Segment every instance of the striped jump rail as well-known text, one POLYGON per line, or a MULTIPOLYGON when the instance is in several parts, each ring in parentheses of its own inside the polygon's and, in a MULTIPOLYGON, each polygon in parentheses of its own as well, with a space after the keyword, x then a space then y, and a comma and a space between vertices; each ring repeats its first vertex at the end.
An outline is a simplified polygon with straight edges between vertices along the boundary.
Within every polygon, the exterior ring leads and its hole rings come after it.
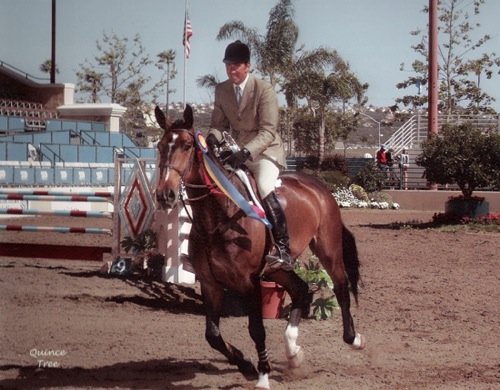
POLYGON ((109 202, 113 200, 109 198, 101 196, 87 195, 39 195, 29 194, 7 193, 0 193, 0 200, 14 200, 21 201, 25 200, 34 201, 38 200, 41 201, 57 201, 80 202, 109 202))
POLYGON ((112 212, 98 211, 67 210, 59 210, 45 211, 33 209, 10 208, 4 209, 0 209, 0 214, 16 215, 55 216, 84 217, 82 218, 111 218, 113 213, 112 212))
POLYGON ((113 192, 105 191, 86 191, 74 192, 51 190, 45 190, 13 189, 11 190, 7 189, 0 189, 0 194, 8 194, 29 195, 52 196, 68 196, 72 195, 87 196, 92 196, 109 198, 113 198, 114 195, 113 192))
POLYGON ((105 234, 112 235, 112 229, 100 228, 90 228, 78 227, 56 226, 41 226, 27 225, 5 224, 0 224, 0 231, 12 231, 35 232, 48 232, 71 233, 96 234, 105 234))

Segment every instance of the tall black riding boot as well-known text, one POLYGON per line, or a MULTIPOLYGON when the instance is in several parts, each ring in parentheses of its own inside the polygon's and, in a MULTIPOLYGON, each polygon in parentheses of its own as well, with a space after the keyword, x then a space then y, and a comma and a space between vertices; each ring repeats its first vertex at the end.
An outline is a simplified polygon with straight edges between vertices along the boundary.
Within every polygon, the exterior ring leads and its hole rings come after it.
POLYGON ((293 265, 294 261, 291 255, 289 245, 289 238, 286 219, 284 212, 274 192, 271 192, 267 197, 263 199, 263 205, 265 209, 267 217, 272 225, 272 232, 275 243, 278 250, 279 257, 271 256, 267 256, 266 259, 269 265, 273 268, 278 268, 287 271, 293 270, 293 265))

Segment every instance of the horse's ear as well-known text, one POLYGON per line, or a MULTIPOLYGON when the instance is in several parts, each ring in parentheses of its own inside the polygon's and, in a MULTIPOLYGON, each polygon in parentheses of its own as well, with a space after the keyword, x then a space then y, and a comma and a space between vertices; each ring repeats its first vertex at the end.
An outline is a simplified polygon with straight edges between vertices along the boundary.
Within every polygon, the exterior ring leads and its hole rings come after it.
POLYGON ((157 123, 165 130, 167 129, 167 119, 165 115, 161 109, 160 110, 159 106, 156 106, 155 109, 155 115, 157 123))
POLYGON ((185 108, 183 116, 184 118, 185 125, 187 129, 191 129, 193 126, 194 120, 193 116, 194 117, 192 108, 188 103, 185 108))

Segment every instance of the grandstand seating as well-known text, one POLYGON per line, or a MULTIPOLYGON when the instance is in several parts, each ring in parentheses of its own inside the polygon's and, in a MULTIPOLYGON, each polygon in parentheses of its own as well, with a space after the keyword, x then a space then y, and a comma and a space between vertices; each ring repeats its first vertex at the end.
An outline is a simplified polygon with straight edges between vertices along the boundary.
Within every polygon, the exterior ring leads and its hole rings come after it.
POLYGON ((47 109, 42 103, 11 99, 0 99, 0 115, 3 116, 18 117, 24 119, 23 128, 26 130, 37 131, 44 130, 47 124, 47 120, 57 118, 57 111, 47 109))
POLYGON ((58 119, 55 115, 43 114, 43 105, 0 98, 0 185, 87 185, 108 186, 114 184, 114 156, 121 156, 135 158, 149 158, 154 160, 156 152, 154 148, 138 148, 124 133, 110 133, 103 122, 78 121, 58 119), (35 132, 28 115, 36 111, 40 113, 42 125, 35 132))

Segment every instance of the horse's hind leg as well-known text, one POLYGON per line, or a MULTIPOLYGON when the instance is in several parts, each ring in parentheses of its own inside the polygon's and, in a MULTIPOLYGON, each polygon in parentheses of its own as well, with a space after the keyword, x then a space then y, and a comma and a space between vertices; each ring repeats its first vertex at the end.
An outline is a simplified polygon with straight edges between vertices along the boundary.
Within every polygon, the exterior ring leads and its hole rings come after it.
MULTIPOLYGON (((326 240, 320 239, 315 242, 311 243, 311 248, 318 257, 321 263, 331 278, 334 285, 333 290, 341 311, 343 326, 343 340, 354 348, 359 349, 364 348, 364 338, 355 332, 354 322, 350 312, 350 304, 349 281, 346 275, 346 268, 344 264, 344 257, 342 241, 342 231, 340 230, 335 235, 329 234, 325 236, 338 239, 326 240)), ((347 272, 354 271, 348 267, 347 272)), ((352 260, 354 257, 352 256, 348 259, 352 260)), ((353 288, 357 291, 357 285, 353 288)), ((356 264, 356 271, 359 264, 356 264)), ((357 262, 357 254, 355 258, 357 262)))
POLYGON ((224 355, 228 360, 230 364, 236 365, 242 374, 249 379, 253 379, 257 376, 257 371, 252 363, 244 358, 243 353, 238 349, 229 343, 225 342, 221 334, 219 326, 224 296, 224 289, 220 286, 211 285, 209 289, 202 282, 201 287, 206 313, 206 324, 205 337, 210 346, 224 355))

